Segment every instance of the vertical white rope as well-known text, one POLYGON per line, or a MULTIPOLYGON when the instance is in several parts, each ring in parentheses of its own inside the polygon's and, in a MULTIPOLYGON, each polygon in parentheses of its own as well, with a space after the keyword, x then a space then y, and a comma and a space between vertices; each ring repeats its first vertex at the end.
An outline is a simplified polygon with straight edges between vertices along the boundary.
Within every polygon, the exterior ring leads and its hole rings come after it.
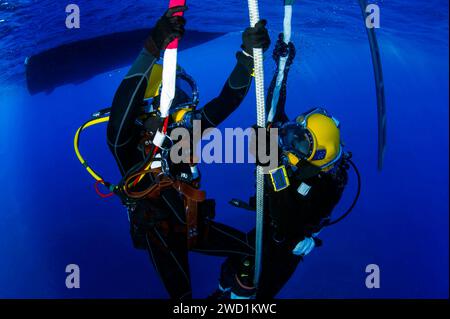
MULTIPOLYGON (((178 48, 178 44, 180 40, 176 39, 169 43, 164 53, 163 67, 162 84, 162 88, 160 106, 161 117, 166 118, 169 114, 170 108, 174 98, 175 94, 177 64, 178 48)), ((173 8, 179 6, 186 6, 186 0, 169 0, 169 8, 173 8)), ((174 14, 174 16, 183 16, 183 12, 179 12, 174 14)))
POLYGON ((177 55, 178 51, 176 47, 173 49, 166 49, 164 53, 163 67, 162 82, 162 88, 160 104, 160 110, 162 118, 166 118, 169 114, 170 108, 175 95, 176 78, 177 62, 177 55))
MULTIPOLYGON (((256 175, 256 223, 255 266, 254 281, 255 287, 258 287, 259 280, 261 272, 262 256, 263 223, 264 203, 264 172, 262 167, 257 166, 256 175)), ((263 48, 259 48, 253 50, 256 97, 257 125, 260 127, 266 127, 265 105, 263 57, 263 48)), ((250 24, 253 28, 260 19, 259 15, 258 0, 248 0, 249 13, 250 19, 250 24)))
MULTIPOLYGON (((270 106, 270 111, 268 115, 268 122, 272 122, 275 115, 280 93, 281 87, 284 77, 284 73, 288 57, 281 57, 279 62, 277 79, 276 80, 276 84, 274 89, 273 96, 270 106)), ((292 9, 292 4, 284 6, 285 10, 284 23, 283 22, 284 28, 283 33, 284 37, 284 41, 287 45, 290 41, 291 37, 291 33, 292 9)))

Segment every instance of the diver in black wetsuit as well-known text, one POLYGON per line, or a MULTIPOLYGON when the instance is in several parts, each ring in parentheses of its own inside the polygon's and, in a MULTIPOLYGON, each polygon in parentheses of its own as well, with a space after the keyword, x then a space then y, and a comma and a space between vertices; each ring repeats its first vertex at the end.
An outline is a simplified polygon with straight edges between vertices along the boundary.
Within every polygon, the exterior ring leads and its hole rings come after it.
MULTIPOLYGON (((253 280, 254 266, 254 254, 247 256, 231 256, 223 263, 219 289, 210 297, 220 299, 274 298, 290 278, 301 260, 315 247, 321 244, 318 234, 322 228, 330 224, 330 216, 335 206, 339 201, 347 182, 347 154, 343 152, 338 121, 322 109, 314 109, 301 115, 290 122, 285 112, 286 88, 288 74, 295 56, 295 48, 293 43, 285 44, 281 33, 274 51, 273 57, 278 67, 281 58, 287 59, 283 81, 279 90, 279 98, 275 106, 274 115, 268 128, 279 128, 279 142, 280 166, 265 177, 265 214, 263 238, 262 269, 258 290, 254 288, 253 280)), ((278 73, 277 69, 268 92, 267 105, 269 110, 274 98, 278 73)), ((237 199, 230 202, 236 206, 248 209, 255 209, 254 196, 248 204, 237 199)), ((253 246, 255 239, 255 229, 246 236, 253 246)))
MULTIPOLYGON (((122 194, 123 202, 128 210, 134 247, 148 250, 153 264, 172 299, 187 299, 192 297, 188 258, 188 249, 208 254, 224 256, 244 256, 251 255, 253 250, 246 237, 229 227, 213 222, 215 201, 202 199, 203 194, 199 189, 199 175, 192 164, 174 164, 163 162, 163 151, 154 156, 155 160, 143 179, 135 184, 136 194, 146 194, 133 197, 129 194, 122 194), (170 176, 161 177, 163 172, 168 174, 170 165, 170 176)), ((125 181, 122 186, 128 187, 133 175, 139 176, 146 159, 152 153, 151 142, 156 130, 161 125, 158 113, 159 89, 161 82, 161 66, 156 64, 161 53, 172 40, 183 37, 185 21, 183 17, 173 16, 175 12, 185 11, 187 7, 177 7, 168 10, 157 23, 140 54, 117 90, 113 101, 107 133, 108 144, 117 162, 125 181)), ((193 80, 183 71, 179 70, 175 99, 172 104, 171 125, 190 127, 193 119, 200 120, 203 129, 217 126, 229 116, 243 101, 252 83, 253 59, 251 55, 254 48, 262 48, 266 51, 271 43, 263 19, 253 28, 246 29, 243 35, 242 51, 236 54, 237 63, 219 95, 200 109, 196 108, 198 97, 193 80)))

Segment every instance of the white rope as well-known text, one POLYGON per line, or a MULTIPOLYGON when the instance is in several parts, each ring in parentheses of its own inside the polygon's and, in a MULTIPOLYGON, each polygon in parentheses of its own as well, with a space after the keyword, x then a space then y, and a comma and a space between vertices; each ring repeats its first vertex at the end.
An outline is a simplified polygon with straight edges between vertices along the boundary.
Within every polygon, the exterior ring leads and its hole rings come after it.
POLYGON ((175 95, 176 78, 177 60, 177 48, 172 49, 166 49, 164 53, 163 67, 162 82, 162 89, 161 94, 160 107, 161 117, 166 118, 169 114, 170 108, 175 95))
MULTIPOLYGON (((262 250, 263 226, 264 198, 264 173, 262 167, 258 166, 256 173, 256 223, 255 266, 254 281, 255 287, 258 287, 259 280, 261 272, 262 250)), ((253 50, 256 94, 257 125, 260 127, 266 127, 265 103, 264 82, 263 53, 263 48, 258 48, 253 50)), ((250 19, 250 24, 253 28, 260 19, 259 15, 258 0, 248 0, 249 13, 250 19)))
MULTIPOLYGON (((163 67, 162 84, 162 88, 160 104, 160 110, 162 118, 166 118, 169 114, 170 108, 174 98, 175 94, 177 64, 178 42, 178 38, 169 44, 166 49, 164 53, 163 67)), ((186 5, 186 0, 169 0, 169 8, 186 5)), ((183 13, 177 13, 174 15, 183 15, 183 13)))
MULTIPOLYGON (((281 57, 279 63, 278 69, 278 73, 271 103, 271 107, 268 116, 268 122, 272 122, 276 113, 276 109, 279 99, 280 92, 282 84, 284 77, 284 73, 288 56, 286 57, 281 57)), ((284 21, 283 26, 284 24, 284 32, 283 30, 284 37, 284 41, 287 45, 290 41, 291 37, 291 33, 292 9, 292 4, 287 4, 284 6, 285 12, 284 21)))

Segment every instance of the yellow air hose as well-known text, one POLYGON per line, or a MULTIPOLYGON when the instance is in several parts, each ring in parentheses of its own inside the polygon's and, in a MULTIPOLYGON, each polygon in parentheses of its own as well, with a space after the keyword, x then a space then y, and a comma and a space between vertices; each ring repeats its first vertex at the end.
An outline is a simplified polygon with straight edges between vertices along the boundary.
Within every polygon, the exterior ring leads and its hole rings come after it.
MULTIPOLYGON (((77 157, 79 161, 85 168, 90 175, 94 178, 96 182, 104 185, 109 188, 112 193, 115 186, 105 181, 93 168, 89 166, 87 162, 82 155, 79 149, 79 144, 80 136, 83 131, 88 128, 99 124, 108 122, 110 118, 109 116, 103 116, 105 117, 96 118, 89 121, 79 127, 75 134, 73 142, 74 149, 77 157)), ((150 172, 150 168, 153 161, 150 161, 144 169, 138 181, 139 183, 144 176, 150 172)), ((97 188, 95 189, 100 196, 105 197, 104 195, 99 192, 97 188)), ((126 186, 132 187, 134 183, 131 183, 126 186)))
POLYGON ((90 175, 98 182, 105 184, 103 178, 91 168, 81 154, 79 148, 79 141, 81 132, 85 130, 85 129, 95 125, 103 123, 108 122, 110 117, 106 115, 106 117, 97 118, 89 121, 84 124, 79 128, 78 129, 74 137, 74 139, 73 143, 75 152, 77 157, 80 162, 85 168, 90 175))

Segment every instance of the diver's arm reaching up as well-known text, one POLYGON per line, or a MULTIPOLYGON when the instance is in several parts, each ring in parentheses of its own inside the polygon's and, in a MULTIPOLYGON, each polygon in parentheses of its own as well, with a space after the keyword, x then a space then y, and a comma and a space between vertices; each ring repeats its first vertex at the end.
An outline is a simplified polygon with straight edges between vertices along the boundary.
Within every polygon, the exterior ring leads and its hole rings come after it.
POLYGON ((193 118, 195 120, 201 120, 203 129, 216 126, 223 122, 241 103, 245 97, 252 83, 252 75, 254 66, 252 54, 254 48, 262 48, 265 52, 270 45, 270 39, 266 27, 266 21, 262 20, 253 27, 247 28, 242 35, 243 41, 242 47, 243 51, 237 53, 237 63, 222 90, 219 96, 215 98, 204 106, 203 108, 196 111, 193 118))
POLYGON ((270 85, 267 96, 266 109, 269 114, 269 121, 273 123, 278 122, 285 122, 288 118, 285 112, 285 107, 287 91, 287 86, 288 74, 296 54, 296 50, 293 43, 286 44, 283 39, 284 37, 282 32, 280 34, 273 53, 273 58, 276 63, 277 67, 270 85), (287 58, 284 73, 282 80, 281 85, 277 86, 278 74, 279 74, 280 58, 287 58), (272 115, 273 119, 270 119, 272 115))
POLYGON ((170 42, 176 38, 181 38, 184 33, 184 26, 186 22, 184 18, 179 16, 173 16, 174 13, 187 10, 187 7, 176 7, 169 10, 159 19, 150 36, 145 43, 145 47, 139 55, 117 90, 114 97, 111 110, 110 119, 107 130, 107 134, 108 144, 119 166, 121 173, 124 174, 134 165, 139 161, 139 153, 136 146, 140 139, 136 126, 134 122, 142 111, 142 105, 150 74, 154 64, 160 57, 161 51, 165 49, 170 42))

